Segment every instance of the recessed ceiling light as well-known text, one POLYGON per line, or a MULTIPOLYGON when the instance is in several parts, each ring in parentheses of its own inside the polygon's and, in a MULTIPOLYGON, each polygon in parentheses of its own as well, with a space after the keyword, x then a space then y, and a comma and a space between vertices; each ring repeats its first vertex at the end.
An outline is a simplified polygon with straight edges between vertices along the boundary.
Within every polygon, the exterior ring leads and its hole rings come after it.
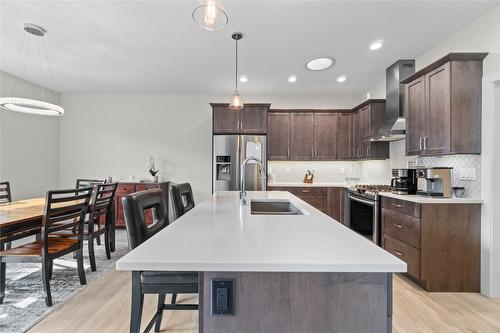
POLYGON ((336 61, 332 58, 328 57, 320 57, 309 60, 306 64, 306 68, 312 71, 318 71, 325 70, 331 67, 335 62, 336 61))
POLYGON ((248 77, 246 75, 242 75, 239 80, 240 80, 240 82, 244 83, 248 82, 248 77))
POLYGON ((297 81, 297 77, 294 75, 292 75, 288 77, 288 82, 291 83, 295 83, 297 81))
POLYGON ((342 83, 346 81, 347 77, 344 75, 342 75, 337 78, 337 82, 342 83))
POLYGON ((378 40, 374 42, 370 45, 369 49, 372 50, 376 50, 380 49, 383 45, 384 42, 382 40, 378 40))

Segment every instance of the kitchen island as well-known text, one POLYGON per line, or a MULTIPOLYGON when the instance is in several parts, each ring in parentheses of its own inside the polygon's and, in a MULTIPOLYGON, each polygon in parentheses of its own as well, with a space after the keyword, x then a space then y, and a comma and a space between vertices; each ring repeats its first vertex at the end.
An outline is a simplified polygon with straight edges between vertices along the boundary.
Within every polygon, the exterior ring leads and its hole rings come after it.
POLYGON ((117 270, 140 271, 200 271, 199 314, 199 331, 204 333, 225 332, 385 332, 391 331, 392 313, 392 272, 406 272, 406 264, 402 261, 288 192, 274 191, 270 192, 247 192, 247 205, 240 205, 239 192, 218 192, 122 258, 117 263, 117 270), (212 315, 212 296, 211 287, 213 279, 234 280, 233 305, 233 315, 212 315), (270 200, 287 201, 300 210, 301 215, 252 215, 250 209, 252 200, 270 200))

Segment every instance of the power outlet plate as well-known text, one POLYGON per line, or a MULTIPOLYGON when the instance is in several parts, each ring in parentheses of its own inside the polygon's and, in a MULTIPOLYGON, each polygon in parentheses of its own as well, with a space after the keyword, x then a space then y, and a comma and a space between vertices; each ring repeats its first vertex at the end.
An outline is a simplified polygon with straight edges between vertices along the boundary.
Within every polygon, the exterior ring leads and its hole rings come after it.
POLYGON ((477 179, 476 176, 476 170, 473 168, 463 168, 459 169, 459 176, 460 180, 467 181, 474 181, 477 179))
POLYGON ((234 299, 234 280, 230 279, 211 279, 211 291, 212 315, 233 315, 234 311, 233 307, 234 299))

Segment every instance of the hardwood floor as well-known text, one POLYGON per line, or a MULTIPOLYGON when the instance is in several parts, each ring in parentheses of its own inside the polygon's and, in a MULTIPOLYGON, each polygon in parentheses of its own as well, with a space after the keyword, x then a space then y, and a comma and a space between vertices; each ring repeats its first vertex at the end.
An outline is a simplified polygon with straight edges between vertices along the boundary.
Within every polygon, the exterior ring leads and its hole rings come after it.
MULTIPOLYGON (((402 277, 395 275, 394 284, 394 310, 393 331, 398 333, 407 332, 500 332, 500 300, 492 300, 478 294, 462 293, 427 293, 402 277)), ((85 289, 60 307, 31 329, 28 333, 89 332, 127 332, 129 327, 130 297, 130 277, 128 273, 115 271, 111 271, 85 289)), ((196 311, 165 311, 163 320, 162 331, 172 333, 196 333, 198 317, 196 311)), ((143 325, 151 318, 155 310, 156 297, 146 297, 143 318, 143 325)), ((179 301, 193 302, 196 296, 179 297, 179 301)))

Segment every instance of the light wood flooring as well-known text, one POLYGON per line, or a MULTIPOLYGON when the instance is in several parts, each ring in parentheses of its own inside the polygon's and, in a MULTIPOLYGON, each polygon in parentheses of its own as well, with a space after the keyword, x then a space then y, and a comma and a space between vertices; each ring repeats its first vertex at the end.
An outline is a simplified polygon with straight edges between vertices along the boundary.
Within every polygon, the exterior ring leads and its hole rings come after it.
MULTIPOLYGON (((395 275, 394 284, 394 303, 393 332, 496 332, 500 332, 500 300, 492 300, 478 294, 460 293, 427 293, 402 277, 395 275)), ((130 302, 130 274, 125 272, 110 271, 69 300, 32 328, 28 333, 48 333, 69 332, 73 333, 86 332, 128 332, 129 326, 130 302)), ((163 321, 162 332, 175 333, 197 333, 198 316, 196 311, 165 311, 163 321)), ((143 317, 143 325, 154 315, 156 303, 156 296, 147 296, 145 302, 143 317)), ((195 301, 196 296, 187 296, 177 298, 181 302, 191 302, 195 301)))

